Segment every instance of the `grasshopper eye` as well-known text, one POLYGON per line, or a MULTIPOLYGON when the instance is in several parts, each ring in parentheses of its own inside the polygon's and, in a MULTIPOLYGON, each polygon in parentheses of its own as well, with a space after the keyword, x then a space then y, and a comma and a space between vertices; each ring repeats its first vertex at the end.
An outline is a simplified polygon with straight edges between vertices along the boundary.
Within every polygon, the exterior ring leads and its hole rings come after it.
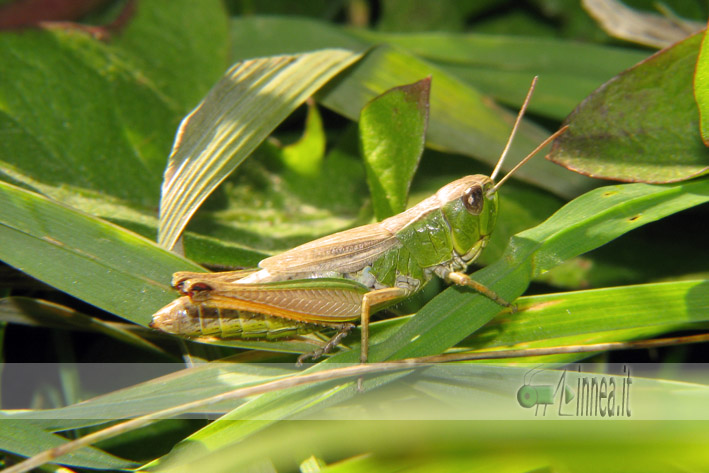
POLYGON ((462 201, 467 211, 473 215, 479 215, 482 211, 484 202, 483 191, 481 186, 475 186, 470 188, 469 188, 461 198, 462 201))

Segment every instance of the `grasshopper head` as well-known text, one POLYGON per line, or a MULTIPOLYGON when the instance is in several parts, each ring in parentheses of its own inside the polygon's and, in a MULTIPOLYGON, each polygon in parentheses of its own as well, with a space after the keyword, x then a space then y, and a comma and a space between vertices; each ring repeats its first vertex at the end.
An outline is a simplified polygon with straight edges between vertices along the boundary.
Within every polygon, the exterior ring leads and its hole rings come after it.
POLYGON ((441 209, 450 227, 453 246, 454 251, 466 264, 472 262, 478 255, 487 242, 495 226, 498 205, 497 192, 490 192, 495 183, 488 177, 483 175, 472 175, 456 180, 440 189, 436 195, 443 205, 441 209))

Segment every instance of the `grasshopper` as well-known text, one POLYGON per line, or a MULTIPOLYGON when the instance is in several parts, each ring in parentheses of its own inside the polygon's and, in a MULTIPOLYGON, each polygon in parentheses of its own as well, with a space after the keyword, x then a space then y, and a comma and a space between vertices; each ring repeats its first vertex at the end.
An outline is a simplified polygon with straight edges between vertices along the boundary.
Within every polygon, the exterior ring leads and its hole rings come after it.
POLYGON ((336 330, 331 339, 313 352, 299 356, 299 363, 309 357, 316 358, 334 349, 359 320, 361 324, 360 362, 367 362, 370 314, 416 293, 436 275, 450 283, 471 288, 505 307, 510 305, 489 288, 473 280, 464 272, 485 247, 494 228, 498 209, 497 190, 519 167, 566 129, 561 129, 547 139, 495 185, 494 181, 534 90, 535 78, 520 111, 505 148, 491 176, 470 175, 449 183, 433 195, 408 210, 379 222, 336 233, 310 242, 260 262, 257 269, 214 273, 179 272, 174 274, 172 284, 182 296, 152 315, 151 327, 182 336, 269 340, 293 338, 330 328, 336 330))

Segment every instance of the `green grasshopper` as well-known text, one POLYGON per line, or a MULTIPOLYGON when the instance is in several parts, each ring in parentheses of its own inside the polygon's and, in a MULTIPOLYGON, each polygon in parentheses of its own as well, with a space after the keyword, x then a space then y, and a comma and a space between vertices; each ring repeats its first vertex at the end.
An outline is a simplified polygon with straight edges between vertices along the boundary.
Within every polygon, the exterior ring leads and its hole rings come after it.
POLYGON ((494 228, 498 209, 497 189, 526 161, 563 132, 563 128, 548 138, 495 185, 494 180, 516 132, 534 88, 533 82, 502 154, 491 176, 470 175, 449 183, 433 195, 408 210, 379 222, 358 227, 318 239, 261 261, 257 269, 214 273, 177 272, 173 275, 172 285, 183 295, 153 315, 151 327, 188 337, 232 339, 292 339, 329 328, 337 331, 328 342, 311 353, 299 356, 299 363, 309 357, 316 358, 334 349, 353 327, 356 320, 361 322, 361 362, 367 362, 370 314, 399 301, 418 291, 435 276, 457 285, 469 287, 504 306, 510 305, 490 289, 474 281, 464 272, 485 247, 494 228))

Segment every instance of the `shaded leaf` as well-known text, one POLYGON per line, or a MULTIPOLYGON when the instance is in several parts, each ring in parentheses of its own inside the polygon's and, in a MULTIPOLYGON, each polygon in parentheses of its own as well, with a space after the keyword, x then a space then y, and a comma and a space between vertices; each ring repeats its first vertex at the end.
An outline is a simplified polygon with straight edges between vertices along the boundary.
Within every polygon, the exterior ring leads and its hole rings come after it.
POLYGON ((362 110, 359 123, 360 142, 367 172, 367 179, 372 197, 376 220, 382 220, 406 209, 409 187, 423 151, 429 112, 429 97, 431 85, 431 77, 409 85, 393 88, 369 102, 362 110))
POLYGON ((182 0, 156 0, 140 6, 125 28, 111 41, 111 45, 124 54, 124 58, 129 61, 163 93, 178 104, 182 113, 187 112, 200 101, 229 65, 228 31, 229 17, 222 2, 218 0, 206 0, 198 3, 182 0))
POLYGON ((442 0, 435 2, 431 2, 416 0, 393 0, 382 3, 377 23, 377 29, 384 31, 409 31, 432 30, 436 31, 461 30, 465 27, 465 19, 476 11, 484 10, 488 1, 467 2, 452 0, 442 0))
MULTIPOLYGON (((110 421, 132 418, 224 393, 234 389, 250 386, 297 374, 298 370, 293 362, 286 364, 241 362, 240 357, 232 357, 221 362, 206 363, 187 368, 181 363, 144 364, 133 368, 130 364, 115 364, 104 368, 99 364, 88 364, 80 367, 81 376, 99 379, 110 376, 125 384, 135 379, 141 380, 125 387, 70 405, 53 409, 3 410, 15 420, 25 420, 48 431, 59 431, 103 424, 110 421)), ((200 418, 209 413, 226 413, 244 401, 236 400, 184 412, 194 418, 200 418)), ((38 369, 30 365, 24 374, 15 375, 15 380, 25 376, 28 380, 42 374, 41 364, 38 369)))
POLYGON ((169 147, 169 130, 176 115, 173 106, 147 82, 140 84, 135 81, 135 71, 117 61, 109 47, 83 34, 63 31, 27 31, 22 34, 0 33, 0 74, 4 78, 0 94, 0 128, 6 138, 0 151, 0 175, 5 181, 18 182, 59 199, 68 200, 66 193, 95 196, 102 193, 104 200, 119 200, 146 206, 157 204, 160 181, 160 171, 164 164, 164 156, 169 147), (78 78, 82 81, 80 87, 66 87, 78 78), (77 71, 87 70, 94 72, 77 75, 77 71))
POLYGON ((359 58, 359 54, 342 50, 322 50, 317 52, 248 60, 235 64, 214 87, 201 104, 184 119, 178 130, 163 182, 158 240, 162 247, 172 248, 192 215, 213 190, 269 135, 282 120, 332 77, 359 58))
POLYGON ((704 173, 709 167, 709 153, 703 145, 700 137, 698 116, 692 92, 692 81, 701 35, 696 35, 656 54, 642 63, 624 72, 601 87, 577 108, 565 121, 571 128, 555 142, 548 158, 572 170, 590 176, 632 182, 652 182, 659 183, 685 180, 704 173))

